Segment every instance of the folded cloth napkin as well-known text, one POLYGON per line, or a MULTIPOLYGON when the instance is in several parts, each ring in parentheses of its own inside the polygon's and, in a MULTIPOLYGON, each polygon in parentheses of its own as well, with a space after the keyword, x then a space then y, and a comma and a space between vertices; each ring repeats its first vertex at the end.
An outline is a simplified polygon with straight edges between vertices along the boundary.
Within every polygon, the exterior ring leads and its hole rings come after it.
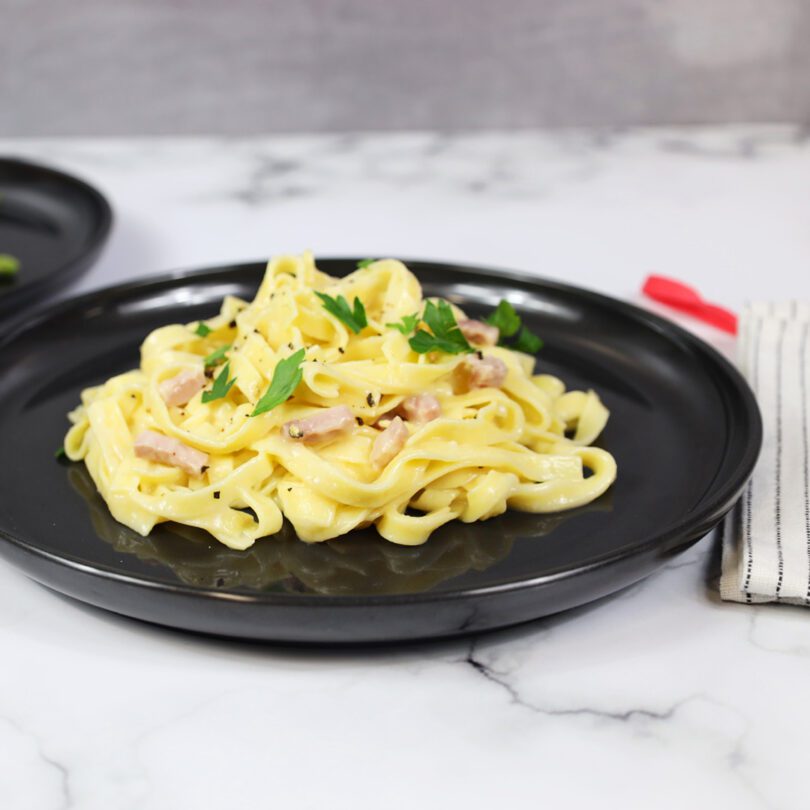
POLYGON ((810 606, 810 401, 810 304, 794 302, 782 304, 751 304, 740 314, 738 338, 738 365, 754 391, 762 414, 764 431, 762 451, 752 477, 737 505, 729 513, 723 527, 723 548, 720 593, 722 599, 752 603, 776 601, 810 606))

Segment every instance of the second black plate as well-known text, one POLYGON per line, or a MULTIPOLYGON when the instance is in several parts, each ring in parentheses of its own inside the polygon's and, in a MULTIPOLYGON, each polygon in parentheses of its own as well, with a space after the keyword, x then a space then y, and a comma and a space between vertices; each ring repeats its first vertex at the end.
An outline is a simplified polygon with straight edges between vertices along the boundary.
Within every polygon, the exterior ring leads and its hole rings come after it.
POLYGON ((32 303, 74 279, 91 265, 107 238, 112 220, 111 209, 105 198, 95 189, 74 177, 53 169, 20 160, 0 159, 0 253, 11 254, 20 261, 20 270, 14 277, 0 280, 0 323, 21 307, 32 303))
MULTIPOLYGON (((751 472, 759 450, 761 429, 756 403, 740 375, 712 349, 666 321, 620 302, 576 288, 500 272, 427 262, 409 262, 427 293, 452 299, 475 318, 508 296, 530 327, 546 340, 538 368, 561 377, 570 388, 596 388, 612 414, 600 443, 618 459, 618 480, 606 495, 586 508, 548 517, 511 512, 481 524, 448 523, 419 548, 397 547, 366 530, 322 544, 304 545, 287 529, 244 552, 230 551, 201 533, 165 523, 144 539, 112 520, 83 467, 53 460, 67 426, 65 414, 78 403, 81 389, 138 364, 138 346, 150 330, 171 322, 188 322, 214 314, 226 293, 252 298, 265 265, 257 263, 176 276, 99 291, 43 312, 0 346, 5 365, 0 395, 0 554, 42 583, 84 601, 137 618, 181 628, 244 638, 324 643, 375 642, 461 634, 517 623, 588 602, 632 584, 709 531, 732 505, 751 472)), ((353 260, 323 260, 319 267, 340 276, 354 268, 353 260)))

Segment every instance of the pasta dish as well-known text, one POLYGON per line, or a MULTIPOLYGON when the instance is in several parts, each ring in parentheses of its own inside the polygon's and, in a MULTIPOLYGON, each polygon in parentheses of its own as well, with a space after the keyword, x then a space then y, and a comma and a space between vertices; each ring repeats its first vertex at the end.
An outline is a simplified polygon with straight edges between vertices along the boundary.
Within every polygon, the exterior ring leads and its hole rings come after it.
POLYGON ((393 544, 419 545, 448 520, 483 521, 511 509, 548 514, 588 504, 606 491, 616 478, 616 462, 606 450, 592 446, 607 422, 608 412, 594 391, 567 391, 558 377, 533 371, 541 341, 526 328, 510 303, 503 300, 485 320, 471 319, 448 300, 423 298, 419 282, 403 263, 392 259, 360 262, 356 271, 341 279, 319 272, 311 253, 272 259, 253 302, 226 296, 219 314, 207 320, 158 328, 143 340, 140 366, 82 392, 81 405, 72 411, 64 451, 73 462, 82 460, 114 518, 145 537, 158 522, 171 521, 202 529, 231 549, 246 550, 258 539, 279 533, 285 517, 303 542, 324 541, 370 525, 393 544))

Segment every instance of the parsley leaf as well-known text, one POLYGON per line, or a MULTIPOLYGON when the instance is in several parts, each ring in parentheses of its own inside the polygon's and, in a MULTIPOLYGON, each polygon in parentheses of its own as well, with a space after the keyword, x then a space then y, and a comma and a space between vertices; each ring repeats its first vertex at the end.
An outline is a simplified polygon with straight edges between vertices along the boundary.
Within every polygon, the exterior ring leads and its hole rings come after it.
POLYGON ((369 266, 377 261, 377 259, 367 258, 357 262, 357 269, 363 269, 369 266))
POLYGON ((529 354, 536 354, 544 345, 543 340, 522 325, 518 336, 510 348, 529 354))
POLYGON ((497 327, 502 338, 510 337, 517 333, 522 324, 521 319, 510 302, 506 300, 502 299, 495 310, 490 316, 486 318, 486 322, 493 326, 497 327))
POLYGON ((412 333, 421 319, 418 313, 412 313, 414 314, 402 316, 401 322, 395 323, 386 323, 386 327, 395 329, 404 335, 412 333))
POLYGON ((542 348, 544 342, 526 327, 512 305, 507 300, 501 300, 493 313, 486 318, 487 322, 499 329, 499 345, 508 348, 530 354, 534 354, 542 348), (512 343, 507 342, 506 338, 511 338, 518 334, 512 343))
POLYGON ((458 327, 451 306, 445 301, 439 300, 437 305, 430 301, 426 302, 422 319, 431 330, 432 334, 420 329, 415 334, 408 342, 414 351, 421 354, 432 351, 441 351, 451 354, 456 354, 464 352, 473 352, 472 348, 458 327))
POLYGON ((226 352, 231 349, 231 344, 226 344, 216 349, 204 358, 204 366, 207 367, 216 366, 224 360, 226 352))
POLYGON ((368 325, 364 306, 358 297, 354 299, 353 309, 349 307, 347 300, 341 294, 335 298, 319 292, 315 292, 322 302, 325 309, 341 321, 350 329, 357 334, 368 325))
POLYGON ((203 322, 199 322, 194 330, 195 334, 201 337, 205 337, 209 335, 213 330, 204 323, 203 322))
POLYGON ((303 377, 300 367, 305 355, 305 349, 302 348, 278 363, 274 371, 273 377, 268 389, 258 402, 251 416, 257 416, 274 408, 286 401, 294 392, 303 377))
POLYGON ((10 277, 15 275, 19 271, 20 263, 18 259, 11 255, 7 254, 0 254, 0 277, 10 277))
POLYGON ((54 458, 58 460, 66 457, 66 452, 63 445, 56 450, 54 454, 54 458))
POLYGON ((210 391, 203 391, 201 399, 202 403, 206 403, 226 397, 232 387, 236 381, 236 378, 228 380, 230 369, 230 363, 227 361, 221 372, 216 378, 210 391))

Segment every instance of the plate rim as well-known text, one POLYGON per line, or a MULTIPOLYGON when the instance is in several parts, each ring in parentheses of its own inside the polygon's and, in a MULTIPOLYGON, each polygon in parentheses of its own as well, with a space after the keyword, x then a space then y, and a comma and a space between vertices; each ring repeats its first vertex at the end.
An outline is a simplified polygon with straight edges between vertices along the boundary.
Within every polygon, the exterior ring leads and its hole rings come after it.
MULTIPOLYGON (((115 219, 114 212, 108 199, 100 190, 83 178, 51 165, 24 157, 10 156, 0 156, 0 172, 6 167, 19 169, 55 180, 64 185, 72 187, 90 199, 97 212, 88 245, 73 259, 61 263, 47 276, 21 286, 0 296, 0 314, 12 312, 18 307, 26 307, 27 311, 48 301, 42 295, 43 290, 54 293, 68 284, 89 267, 108 241, 115 219)), ((20 315, 11 317, 12 327, 25 317, 20 315)), ((7 330, 4 324, 3 333, 7 330)))
MULTIPOLYGON (((641 557, 659 547, 674 552, 679 546, 670 547, 671 541, 679 537, 694 538, 679 545, 685 546, 704 535, 733 504, 750 477, 762 447, 762 418, 752 390, 738 369, 715 348, 677 324, 627 301, 573 284, 496 266, 412 257, 398 258, 410 268, 429 265, 448 272, 501 280, 529 287, 537 286, 584 298, 591 303, 611 308, 674 341, 717 365, 726 377, 724 389, 712 378, 719 391, 728 391, 729 383, 737 395, 750 431, 740 460, 719 489, 709 490, 714 496, 707 501, 705 496, 676 523, 630 547, 624 546, 574 567, 534 577, 448 591, 404 594, 332 595, 270 593, 244 594, 179 583, 164 583, 117 571, 49 551, 0 529, 0 539, 10 543, 23 552, 77 572, 149 590, 157 590, 191 598, 200 598, 270 607, 348 607, 355 606, 378 607, 451 601, 524 591, 567 580, 621 561, 641 557)), ((8 331, 0 335, 0 351, 42 322, 101 299, 117 299, 149 287, 158 289, 203 281, 208 277, 261 269, 268 261, 261 259, 172 271, 105 286, 60 300, 47 302, 28 312, 8 331)), ((316 258, 317 265, 357 263, 358 257, 330 255, 316 258)))

